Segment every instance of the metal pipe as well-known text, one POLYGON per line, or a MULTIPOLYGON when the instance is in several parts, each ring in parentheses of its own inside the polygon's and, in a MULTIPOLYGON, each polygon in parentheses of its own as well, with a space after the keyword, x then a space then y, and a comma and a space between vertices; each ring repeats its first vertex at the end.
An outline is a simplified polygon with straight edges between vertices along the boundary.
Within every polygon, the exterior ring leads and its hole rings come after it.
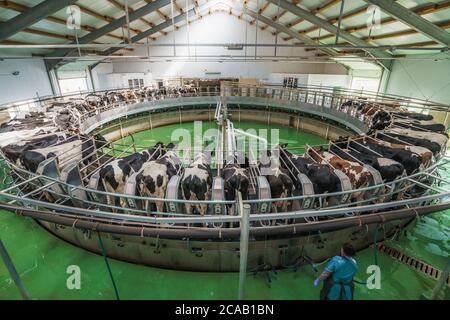
POLYGON ((239 208, 241 219, 240 230, 241 228, 240 241, 240 259, 239 282, 239 288, 238 299, 243 301, 245 294, 245 284, 247 269, 248 252, 249 236, 249 226, 250 204, 243 205, 242 200, 242 196, 239 191, 238 196, 237 208, 239 208))
POLYGON ((175 19, 174 12, 174 0, 171 0, 171 16, 172 24, 173 40, 173 44, 174 56, 176 56, 176 45, 175 47, 176 42, 175 37, 175 24, 174 17, 175 19))
MULTIPOLYGON (((336 32, 335 44, 339 44, 338 43, 340 32, 341 24, 343 13, 344 8, 345 0, 341 0, 340 14, 339 15, 338 23, 337 27, 336 32)), ((384 71, 384 68, 383 69, 384 71)))
MULTIPOLYGON (((108 233, 149 237, 155 237, 175 239, 189 238, 192 239, 210 239, 239 238, 240 234, 240 228, 187 228, 182 229, 156 228, 152 228, 141 226, 128 226, 121 224, 114 225, 109 223, 102 223, 74 218, 60 216, 53 213, 22 208, 19 213, 35 219, 63 225, 70 227, 108 233)), ((284 235, 289 236, 295 235, 299 236, 320 230, 321 232, 332 231, 361 226, 363 224, 387 223, 387 222, 405 219, 410 219, 450 208, 450 203, 440 205, 416 207, 412 210, 408 208, 365 215, 355 216, 331 220, 318 221, 309 223, 300 223, 285 225, 265 227, 250 227, 249 236, 271 236, 275 235, 280 236, 284 235)), ((3 209, 10 210, 3 205, 0 205, 3 209)))
MULTIPOLYGON (((166 44, 168 43, 151 43, 149 47, 185 47, 189 46, 200 47, 228 47, 232 45, 247 47, 292 47, 318 49, 323 48, 352 49, 362 49, 373 48, 383 50, 409 50, 432 51, 444 51, 448 48, 444 47, 427 48, 419 47, 402 47, 390 45, 369 46, 334 44, 324 44, 310 45, 301 43, 287 44, 263 43, 198 43, 194 44, 184 43, 166 44)), ((136 43, 125 44, 121 43, 99 43, 81 44, 78 45, 74 44, 13 44, 15 45, 0 44, 0 49, 55 49, 68 48, 72 49, 83 48, 97 48, 101 49, 114 48, 133 48, 146 47, 148 44, 136 43)), ((55 58, 46 56, 45 59, 50 59, 55 58)), ((62 56, 58 58, 66 58, 70 56, 62 56)), ((435 58, 429 60, 435 60, 435 58)))
MULTIPOLYGON (((254 56, 256 60, 257 55, 258 39, 258 26, 259 16, 256 17, 255 26, 255 43, 254 56)), ((259 11, 259 0, 255 0, 257 1, 257 11, 259 11)))
MULTIPOLYGON (((29 199, 24 199, 20 197, 11 195, 3 195, 4 197, 20 201, 34 205, 39 205, 43 208, 80 215, 92 219, 97 217, 104 218, 109 218, 113 221, 115 220, 159 224, 179 224, 229 222, 235 222, 240 220, 237 216, 217 215, 200 216, 196 217, 183 215, 178 217, 148 217, 98 211, 94 211, 87 209, 68 206, 63 206, 53 203, 49 203, 37 200, 29 199)), ((348 212, 348 207, 342 208, 335 208, 319 210, 302 210, 283 213, 254 214, 250 216, 250 221, 256 221, 278 219, 297 219, 313 217, 334 216, 339 216, 348 212)), ((450 194, 450 191, 445 193, 429 195, 405 200, 363 205, 356 207, 352 207, 351 211, 355 213, 373 212, 373 211, 408 205, 418 204, 429 201, 447 198, 450 194)), ((243 203, 259 202, 275 201, 272 199, 263 199, 261 200, 252 200, 246 201, 243 203)), ((10 206, 16 210, 21 210, 20 207, 10 206)), ((294 198, 285 198, 285 201, 292 201, 294 198)), ((8 206, 0 203, 0 207, 8 208, 8 206)), ((314 198, 310 195, 309 198, 314 198)))
MULTIPOLYGON (((275 58, 277 56, 277 52, 278 38, 279 32, 276 32, 275 37, 275 43, 274 54, 275 58)), ((276 17, 279 18, 280 4, 278 0, 277 9, 276 17)), ((259 15, 259 13, 257 16, 258 19, 259 15)))
POLYGON ((30 297, 26 289, 23 284, 17 271, 8 253, 6 248, 3 243, 1 239, 0 240, 0 254, 9 273, 14 282, 19 290, 19 291, 21 295, 24 300, 30 300, 30 297))
POLYGON ((100 247, 102 254, 103 257, 113 286, 116 297, 117 300, 121 300, 120 299, 117 287, 111 270, 106 253, 102 239, 99 231, 97 231, 99 247, 100 247))
POLYGON ((124 0, 124 5, 126 21, 127 35, 127 42, 130 43, 131 43, 130 23, 129 15, 128 0, 124 0))

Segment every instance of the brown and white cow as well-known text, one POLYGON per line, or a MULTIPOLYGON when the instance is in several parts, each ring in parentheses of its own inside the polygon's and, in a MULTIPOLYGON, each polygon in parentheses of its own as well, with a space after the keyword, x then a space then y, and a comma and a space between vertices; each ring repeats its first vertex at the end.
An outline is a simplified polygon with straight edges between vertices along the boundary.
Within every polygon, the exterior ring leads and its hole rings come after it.
POLYGON ((139 102, 139 99, 135 92, 131 90, 128 90, 121 92, 120 95, 121 100, 127 103, 135 103, 139 102))
MULTIPOLYGON (((324 164, 330 164, 332 167, 341 171, 348 177, 352 185, 352 189, 357 189, 367 187, 373 185, 374 181, 371 174, 365 167, 358 163, 353 161, 345 160, 327 151, 321 150, 308 149, 308 153, 316 162, 324 164)), ((363 192, 356 192, 352 194, 352 199, 356 201, 361 200, 363 196, 363 192)))

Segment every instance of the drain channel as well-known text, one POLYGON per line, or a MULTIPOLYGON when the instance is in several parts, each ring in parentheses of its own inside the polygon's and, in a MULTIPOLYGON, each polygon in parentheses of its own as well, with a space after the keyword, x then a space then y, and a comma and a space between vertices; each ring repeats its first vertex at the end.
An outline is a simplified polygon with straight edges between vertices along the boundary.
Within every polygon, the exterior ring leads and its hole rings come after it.
MULTIPOLYGON (((405 264, 419 272, 423 274, 436 280, 440 278, 442 271, 426 263, 403 253, 402 252, 379 243, 378 247, 378 251, 382 252, 388 255, 394 259, 405 264)), ((446 283, 450 288, 450 275, 447 279, 446 283)))

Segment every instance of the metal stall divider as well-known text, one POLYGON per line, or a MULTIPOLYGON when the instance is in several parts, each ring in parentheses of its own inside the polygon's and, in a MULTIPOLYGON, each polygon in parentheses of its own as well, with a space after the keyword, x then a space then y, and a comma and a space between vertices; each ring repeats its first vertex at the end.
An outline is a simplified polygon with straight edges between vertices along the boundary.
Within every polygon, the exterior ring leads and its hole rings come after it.
POLYGON ((64 186, 65 190, 70 197, 73 204, 78 207, 85 208, 87 207, 86 201, 87 197, 85 190, 76 187, 83 187, 81 175, 79 169, 78 163, 71 163, 63 168, 60 175, 61 181, 62 181, 68 184, 64 186))
MULTIPOLYGON (((342 172, 342 171, 337 169, 319 155, 316 150, 307 144, 305 145, 306 149, 305 155, 311 158, 313 161, 318 162, 312 158, 309 154, 309 150, 311 150, 315 153, 321 158, 324 163, 321 164, 326 164, 331 168, 338 178, 340 182, 341 190, 341 195, 335 197, 339 205, 347 204, 350 200, 351 199, 351 195, 350 191, 353 189, 350 181, 349 177, 342 172)), ((322 205, 323 207, 323 202, 322 205)))
MULTIPOLYGON (((133 172, 127 179, 124 189, 124 195, 127 196, 132 195, 130 196, 135 196, 137 190, 136 179, 137 175, 141 172, 133 172)), ((143 203, 142 205, 141 200, 137 200, 129 197, 125 197, 125 202, 127 206, 131 209, 135 209, 142 210, 144 209, 143 203)))
MULTIPOLYGON (((213 178, 211 194, 211 200, 216 201, 225 201, 224 185, 224 181, 222 177, 217 176, 213 178)), ((210 214, 215 215, 226 215, 226 205, 222 203, 217 203, 213 204, 209 204, 209 210, 210 214)), ((223 227, 223 223, 222 222, 218 223, 206 224, 215 228, 219 228, 223 227)))
MULTIPOLYGON (((49 180, 45 179, 45 176, 55 179, 60 180, 60 172, 54 156, 41 162, 38 167, 36 171, 37 174, 43 176, 43 178, 38 179, 42 185, 47 185, 49 180)), ((64 194, 62 187, 56 182, 51 182, 49 188, 52 192, 48 192, 44 191, 45 196, 47 197, 49 201, 56 201, 62 198, 56 194, 64 194)))

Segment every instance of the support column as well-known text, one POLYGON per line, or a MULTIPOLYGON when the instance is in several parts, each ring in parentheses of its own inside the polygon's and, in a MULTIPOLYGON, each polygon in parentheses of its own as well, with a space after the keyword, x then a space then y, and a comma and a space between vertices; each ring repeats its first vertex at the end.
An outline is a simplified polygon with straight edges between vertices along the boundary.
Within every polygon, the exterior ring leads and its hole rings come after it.
POLYGON ((240 238, 240 261, 239 282, 239 286, 238 299, 243 301, 245 294, 245 285, 247 269, 248 251, 249 227, 250 204, 242 204, 242 196, 239 191, 238 196, 237 207, 240 212, 241 218, 240 227, 241 231, 240 238))
MULTIPOLYGON (((382 69, 382 73, 380 81, 378 88, 378 94, 385 94, 389 83, 390 77, 392 71, 386 70, 388 69, 382 69)), ((393 68, 394 67, 392 64, 391 68, 392 68, 391 70, 393 70, 393 68)), ((394 64, 394 62, 391 63, 394 64)))
POLYGON ((47 70, 47 73, 49 81, 53 95, 57 95, 57 96, 61 95, 61 91, 59 85, 58 79, 57 76, 55 68, 50 70, 47 70))
POLYGON ((92 71, 95 66, 94 67, 88 66, 87 69, 88 69, 87 76, 89 79, 89 80, 91 87, 92 91, 96 92, 96 89, 93 78, 92 71))

